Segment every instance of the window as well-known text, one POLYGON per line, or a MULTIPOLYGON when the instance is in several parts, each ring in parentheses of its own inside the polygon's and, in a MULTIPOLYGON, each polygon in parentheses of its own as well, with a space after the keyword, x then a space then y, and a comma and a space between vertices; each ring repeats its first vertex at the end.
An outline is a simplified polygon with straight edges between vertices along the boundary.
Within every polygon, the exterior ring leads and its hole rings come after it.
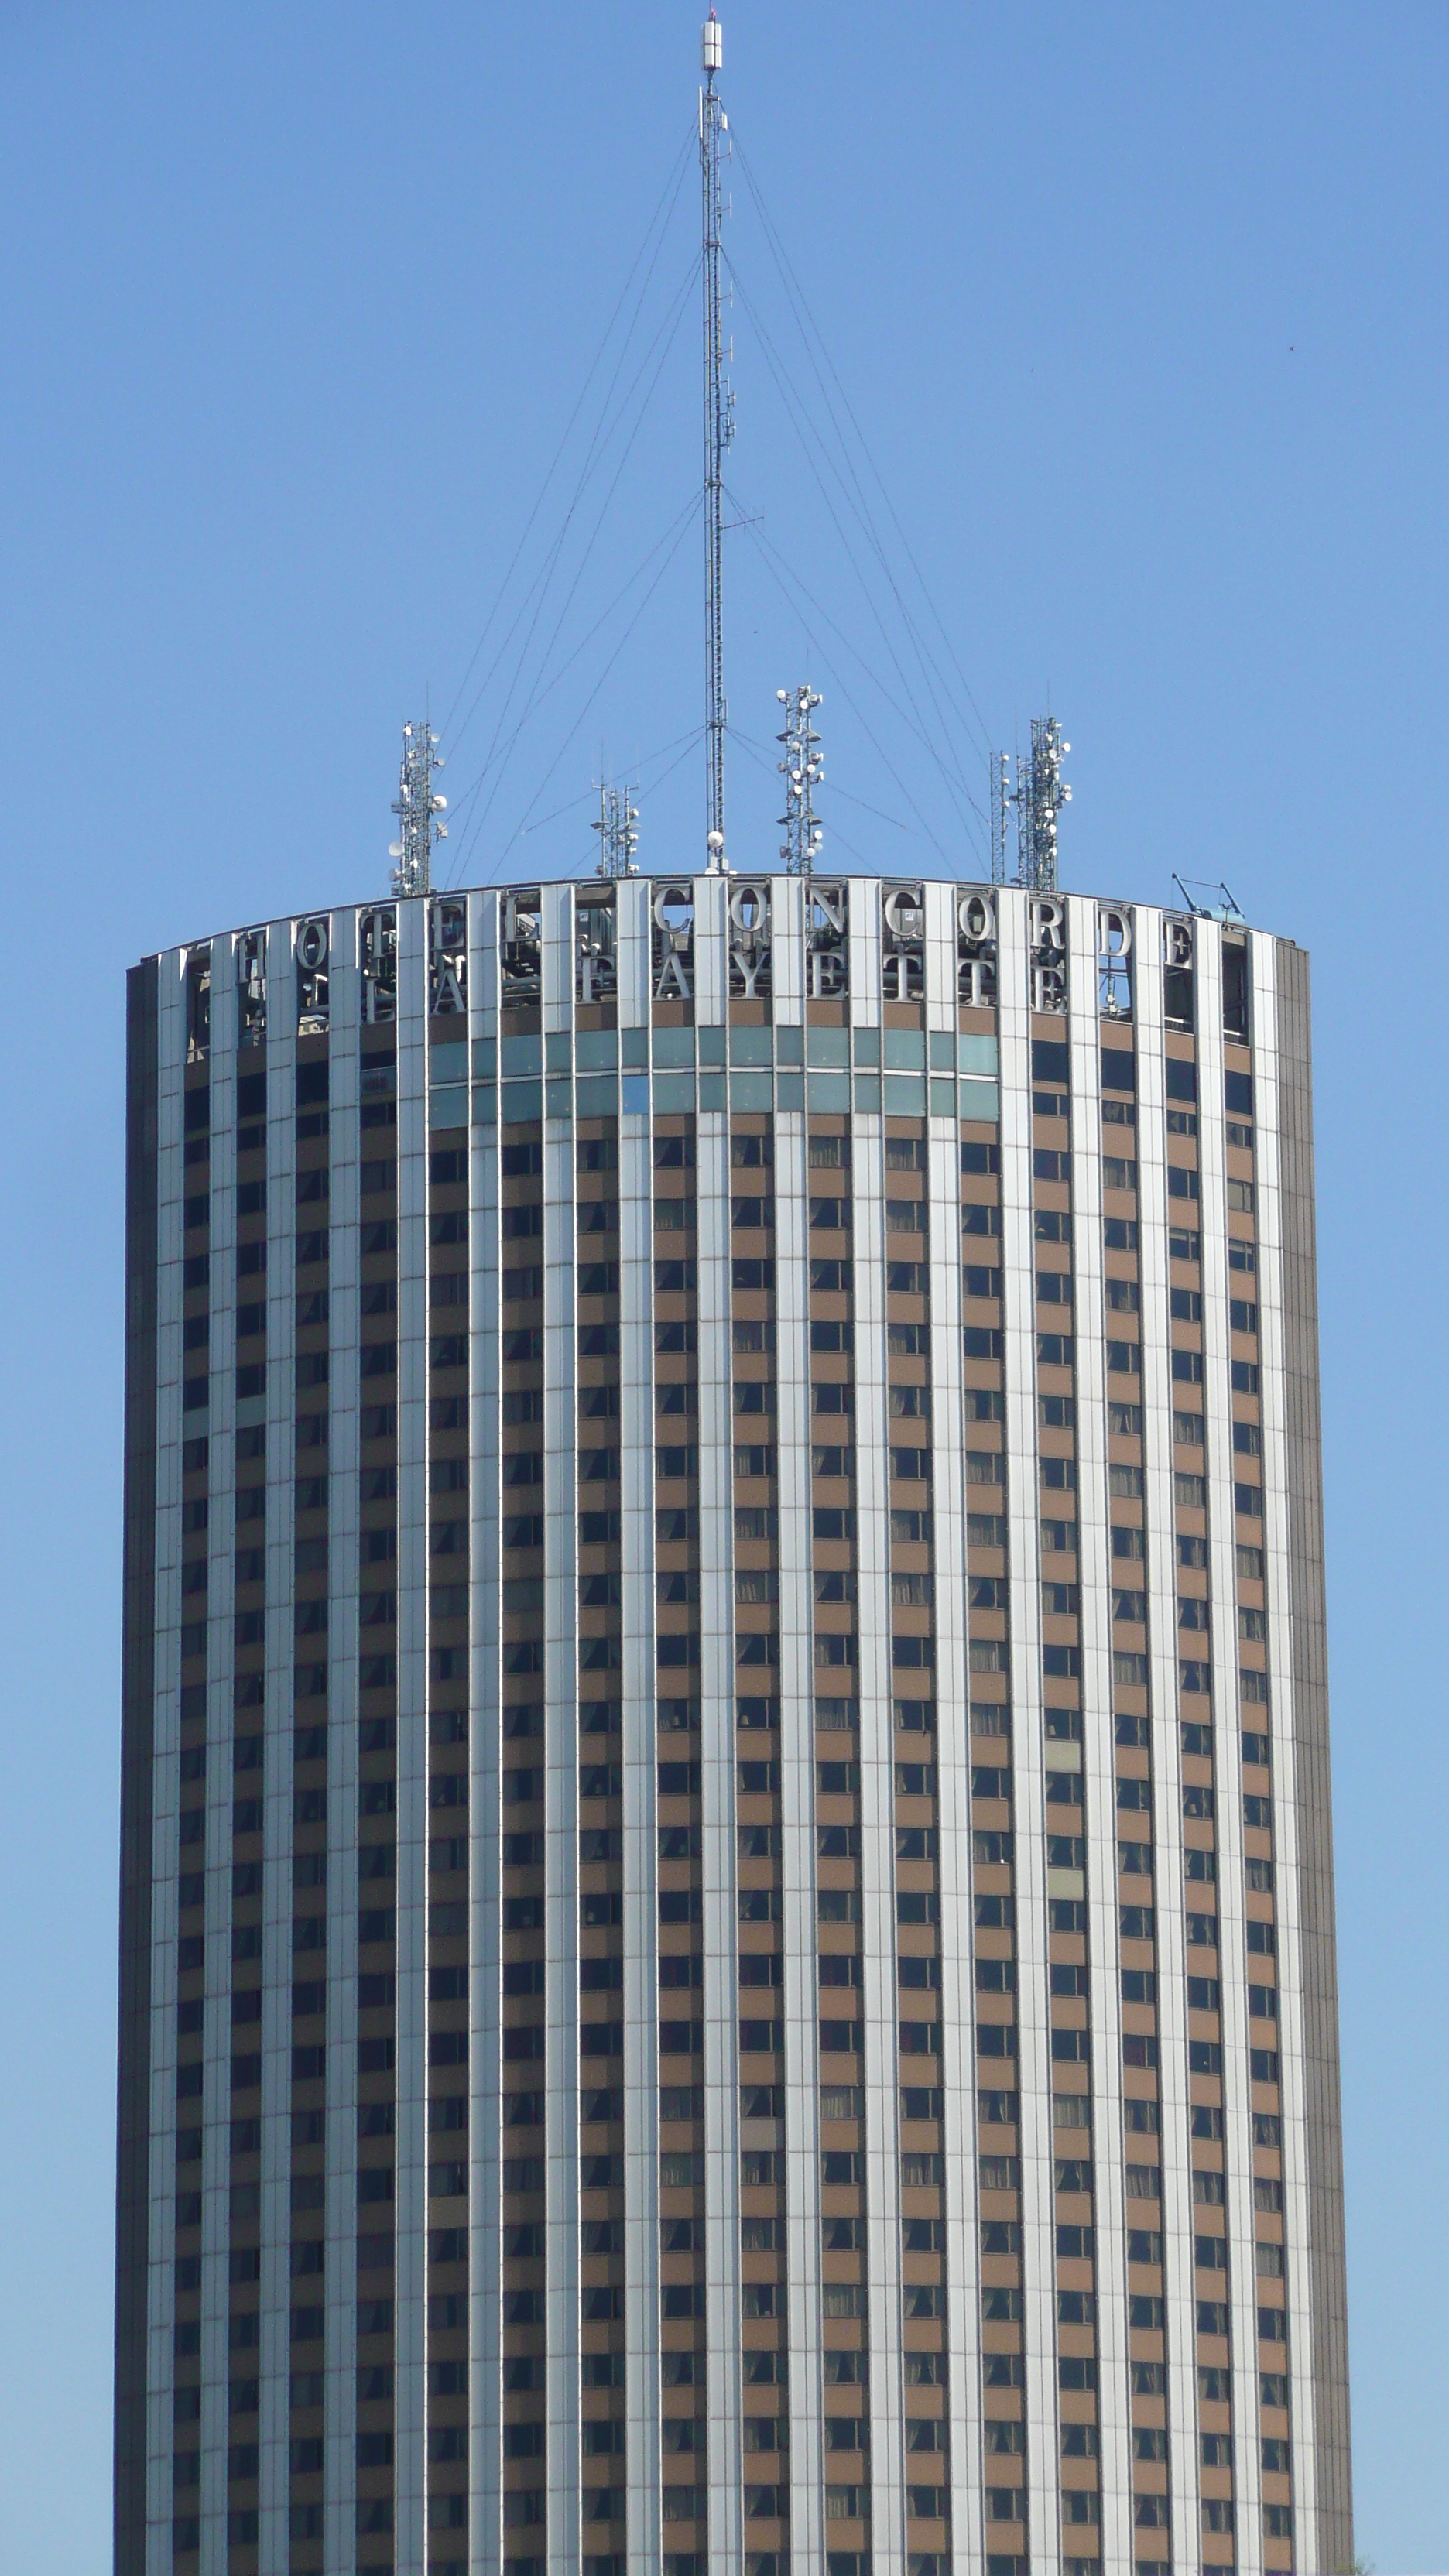
MULTIPOLYGON (((810 1344, 812 1351, 853 1352, 853 1325, 840 1322, 812 1321, 810 1344)), ((773 1327, 759 1324, 737 1323, 734 1328, 736 1349, 773 1346, 773 1327), (759 1333, 768 1332, 771 1337, 769 1344, 747 1343, 740 1339, 741 1334, 749 1332, 759 1333)), ((888 1336, 888 1348, 894 1352, 898 1346, 894 1335, 899 1332, 915 1333, 925 1328, 912 1327, 891 1327, 888 1336)), ((915 1348, 915 1342, 899 1344, 901 1348, 915 1348)))
POLYGON ((927 1167, 926 1145, 920 1138, 888 1137, 886 1141, 886 1169, 924 1171, 927 1167))
POLYGON ((1137 1161, 1113 1155, 1105 1155, 1103 1159, 1103 1179, 1105 1187, 1135 1191, 1137 1184, 1137 1161))
POLYGON ((848 1230, 851 1217, 851 1201, 847 1198, 812 1198, 809 1203, 809 1222, 812 1228, 831 1230, 848 1230))
POLYGON ((848 1137, 811 1135, 809 1146, 809 1164, 811 1168, 850 1168, 850 1141, 848 1137))

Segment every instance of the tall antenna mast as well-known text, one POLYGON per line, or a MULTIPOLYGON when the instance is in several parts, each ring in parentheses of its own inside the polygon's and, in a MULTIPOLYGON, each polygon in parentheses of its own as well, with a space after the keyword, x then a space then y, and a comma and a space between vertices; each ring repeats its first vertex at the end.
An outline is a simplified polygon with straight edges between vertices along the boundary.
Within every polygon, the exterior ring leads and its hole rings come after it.
POLYGON ((399 817, 400 837, 389 845, 389 856, 395 863, 392 874, 393 893, 399 897, 428 894, 431 890, 431 853, 434 842, 448 836, 446 825, 433 819, 446 811, 446 798, 433 791, 433 773, 446 765, 437 752, 437 739, 428 721, 404 725, 399 797, 391 809, 399 817))
POLYGON ((779 819, 787 837, 779 852, 790 874, 810 876, 824 830, 813 814, 813 789, 823 781, 823 761, 820 755, 820 740, 811 723, 812 714, 824 701, 805 683, 790 691, 777 690, 777 700, 786 708, 786 727, 776 738, 785 748, 785 757, 777 766, 786 779, 787 813, 779 819))
POLYGON ((637 822, 639 809, 629 801, 630 791, 606 784, 601 786, 600 819, 590 827, 600 835, 601 846, 597 875, 613 881, 638 874, 635 858, 638 844, 637 822))
POLYGON ((994 885, 1004 885, 1006 880, 1007 810, 1012 798, 1008 783, 1009 770, 1007 754, 1003 751, 996 755, 990 766, 991 806, 991 880, 994 885))
POLYGON ((701 65, 706 78, 700 92, 699 127, 702 186, 702 262, 704 305, 704 368, 706 612, 707 865, 712 871, 725 868, 724 813, 724 736, 728 716, 723 684, 722 586, 723 462, 733 434, 733 396, 726 383, 721 280, 721 147, 729 126, 714 84, 722 65, 722 29, 712 7, 701 37, 701 65))

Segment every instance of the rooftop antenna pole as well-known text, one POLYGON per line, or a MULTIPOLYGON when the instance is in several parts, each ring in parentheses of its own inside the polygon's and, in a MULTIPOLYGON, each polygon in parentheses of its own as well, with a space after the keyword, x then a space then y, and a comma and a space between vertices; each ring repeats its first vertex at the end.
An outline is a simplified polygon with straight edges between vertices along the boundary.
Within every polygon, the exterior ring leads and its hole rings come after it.
POLYGON ((601 786, 600 819, 590 827, 600 835, 601 846, 597 874, 608 881, 637 875, 636 855, 638 844, 638 807, 630 803, 630 791, 606 784, 601 786))
POLYGON ((733 396, 726 383, 721 280, 721 148, 729 127, 714 83, 722 65, 722 29, 712 7, 701 37, 701 63, 705 78, 698 105, 702 192, 702 263, 704 310, 704 366, 706 613, 707 868, 724 871, 724 737, 728 714, 723 684, 722 582, 723 484, 724 458, 733 434, 733 396))
POLYGON ((431 851, 435 842, 447 837, 447 826, 434 818, 445 812, 447 799, 433 790, 433 773, 445 767, 429 721, 404 725, 399 797, 391 808, 399 818, 400 837, 389 845, 389 857, 395 862, 392 873, 393 892, 399 898, 431 892, 431 851))
POLYGON ((777 690, 777 700, 786 710, 786 729, 776 737, 785 749, 785 756, 777 766, 786 779, 787 812, 779 821, 787 834, 780 853, 789 874, 811 876, 824 829, 813 813, 813 789, 823 781, 823 761, 820 755, 820 739, 812 727, 812 714, 824 701, 805 683, 792 690, 777 690))
POLYGON ((1002 750, 990 764, 991 816, 991 882, 995 885, 1006 885, 1007 809, 1012 800, 1008 783, 1009 769, 1007 754, 1002 750))
POLYGON ((1071 750, 1055 717, 1031 719, 1031 749, 1026 763, 1018 755, 1016 788, 1010 801, 1016 805, 1018 818, 1018 885, 1032 892, 1053 894, 1058 891, 1058 814, 1071 799, 1071 788, 1060 777, 1062 760, 1071 750))

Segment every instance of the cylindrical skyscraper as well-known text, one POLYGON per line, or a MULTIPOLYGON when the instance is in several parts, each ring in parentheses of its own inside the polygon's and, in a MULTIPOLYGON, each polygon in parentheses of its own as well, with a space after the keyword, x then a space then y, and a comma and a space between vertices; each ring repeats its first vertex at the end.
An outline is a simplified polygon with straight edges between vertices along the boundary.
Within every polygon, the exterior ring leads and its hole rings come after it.
POLYGON ((1236 921, 937 881, 710 876, 539 885, 309 914, 168 951, 131 975, 117 2569, 128 2576, 1047 2576, 1346 2568, 1351 2526, 1317 1392, 1307 972, 1302 952, 1236 921))

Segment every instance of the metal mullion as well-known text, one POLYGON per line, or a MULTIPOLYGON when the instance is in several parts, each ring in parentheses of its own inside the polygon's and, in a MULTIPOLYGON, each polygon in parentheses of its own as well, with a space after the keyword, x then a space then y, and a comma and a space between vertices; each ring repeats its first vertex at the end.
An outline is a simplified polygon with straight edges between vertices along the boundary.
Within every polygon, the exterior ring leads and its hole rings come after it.
MULTIPOLYGON (((1215 1762, 1221 2049, 1232 2367, 1237 2404, 1233 2421, 1241 2423, 1245 2392, 1251 2392, 1256 2436, 1257 2318, 1247 1971, 1241 1732, 1236 1650, 1236 1531, 1229 1351, 1221 932, 1218 924, 1197 921, 1198 1123, 1202 1268, 1203 1364, 1215 1762)), ((1262 2564, 1260 2447, 1241 2438, 1234 2449, 1238 2576, 1256 2576, 1262 2564)))
POLYGON ((160 960, 156 1039, 156 1284, 155 1552, 153 1574, 153 1656, 148 2168, 149 2223, 146 2307, 147 2574, 170 2564, 173 2489, 175 2346, 176 2029, 180 1774, 181 1480, 184 1142, 185 952, 177 951, 160 960))
MULTIPOLYGON (((547 2261, 549 2566, 564 2576, 580 2566, 580 2380, 578 1713, 576 1197, 573 1122, 545 1117, 542 1126, 546 1677, 545 1688, 545 1907, 547 1963, 547 2261)), ((571 889, 543 888, 542 1022, 551 1035, 572 1026, 571 889)))
MULTIPOLYGON (((470 1676, 469 1703, 470 1930, 469 2225, 470 2569, 478 2576, 502 2560, 502 2015, 501 1710, 500 1167, 495 1091, 481 1103, 495 1114, 475 1119, 468 1129, 469 1341, 470 1676)), ((498 897, 475 894, 468 899, 469 1041, 497 1041, 498 897)))
POLYGON ((1319 2466, 1314 2438, 1318 2407, 1318 2359, 1312 2294, 1301 1902, 1302 1835, 1291 1598, 1282 1170, 1279 1133, 1282 1105, 1276 943, 1254 934, 1251 945, 1258 1313, 1262 1436, 1264 1595, 1267 1610, 1270 1737, 1283 2214, 1291 2386, 1289 2427, 1295 2556, 1305 2568, 1321 2562, 1319 2466))
POLYGON ((802 1112, 780 1110, 775 1119, 776 1412, 778 1527, 781 1875, 785 2045, 785 2141, 790 2450, 790 2526, 792 2547, 810 2564, 823 2559, 822 2345, 818 1981, 818 1913, 814 1783, 812 1540, 806 1122, 802 1112))
POLYGON ((360 1278, 360 985, 355 914, 337 913, 332 919, 329 985, 328 1550, 327 1974, 325 2179, 324 2565, 340 2576, 356 2539, 358 1786, 359 1782, 360 1278))
POLYGON ((1153 1872, 1158 2004, 1161 2202, 1170 2498, 1175 2555, 1188 2569, 1201 2562, 1195 2294, 1182 1817, 1182 1762, 1178 1699, 1165 1079, 1160 913, 1139 906, 1135 915, 1133 988, 1137 1027, 1137 1142, 1142 1354, 1145 1561, 1154 1785, 1153 1872))
POLYGON ((733 1570, 732 1370, 729 1123, 725 1113, 710 1111, 696 1120, 699 1424, 701 1781, 706 2213, 706 2291, 709 2326, 709 2565, 712 2576, 735 2576, 743 2551, 740 2252, 738 1878, 733 1570))
POLYGON ((1108 2562, 1131 2556, 1130 2422, 1123 2132, 1123 2045, 1119 1937, 1115 1741, 1111 1683, 1110 1564, 1103 1212, 1101 1041, 1097 985, 1097 913, 1095 903, 1074 896, 1068 899, 1073 1301, 1077 1407, 1079 1624, 1086 1822, 1098 2372, 1099 2480, 1103 2557, 1108 2562))
POLYGON ((236 1202, 235 1156, 238 1008, 231 941, 214 941, 210 1044, 210 1325, 212 1356, 208 1420, 209 1558, 208 1578, 206 1903, 205 1907, 207 2115, 204 2133, 203 2206, 201 2576, 226 2576, 229 2185, 230 2179, 230 2029, 232 1897, 232 1791, 234 1735, 236 1202))
POLYGON ((1013 1810, 1017 1931, 1022 2275, 1029 2539, 1033 2576, 1057 2576, 1060 2562, 1058 2403, 1055 2316, 1054 2179, 1046 1893, 1038 1446, 1036 1428, 1035 1284, 1032 1218, 1030 1023, 1026 897, 1007 890, 998 896, 1001 1244, 1012 1710, 1013 1810))
MULTIPOLYGON (((855 1328, 855 1436, 857 1532, 876 1531, 877 1545, 857 1550, 862 2004, 870 2351, 870 2426, 875 2576, 899 2576, 905 2564, 905 2476, 902 2417, 902 2318, 899 2129, 899 2000, 894 1848, 894 1758, 889 1585, 889 1430, 886 1349, 884 1131, 879 1115, 852 1119, 853 1264, 855 1328)), ((852 925, 868 908, 852 901, 852 925)))
POLYGON ((395 2520, 397 2561, 421 2566, 425 2558, 427 2209, 426 2205, 428 1748, 427 1453, 428 1274, 426 1198, 427 980, 425 904, 405 901, 397 905, 397 1597, 397 1741, 395 2429, 395 2520))
MULTIPOLYGON (((981 2295, 974 1997, 974 1923, 970 1789, 971 1767, 961 1268, 959 1124, 931 1118, 929 1130, 933 1553, 939 1848, 944 2204, 947 2236, 948 2415, 951 2447, 952 2558, 959 2576, 981 2568, 985 2546, 982 2490, 977 2470, 982 2454, 981 2295)), ((954 940, 947 953, 954 984, 954 940)))
POLYGON ((630 2562, 643 2576, 657 2576, 661 2553, 660 2484, 659 1924, 654 1603, 655 1598, 652 1135, 647 1121, 629 1119, 618 1130, 621 1534, 621 1716, 622 1736, 625 2216, 625 2280, 628 2432, 627 2523, 630 2562))
POLYGON ((265 1694, 264 1698, 261 2247, 261 2327, 259 2417, 259 2545, 264 2560, 286 2556, 288 2523, 291 2029, 291 1870, 293 1786, 295 1430, 294 1421, 295 1278, 295 979, 290 922, 272 924, 267 935, 267 1233, 265 1694))

